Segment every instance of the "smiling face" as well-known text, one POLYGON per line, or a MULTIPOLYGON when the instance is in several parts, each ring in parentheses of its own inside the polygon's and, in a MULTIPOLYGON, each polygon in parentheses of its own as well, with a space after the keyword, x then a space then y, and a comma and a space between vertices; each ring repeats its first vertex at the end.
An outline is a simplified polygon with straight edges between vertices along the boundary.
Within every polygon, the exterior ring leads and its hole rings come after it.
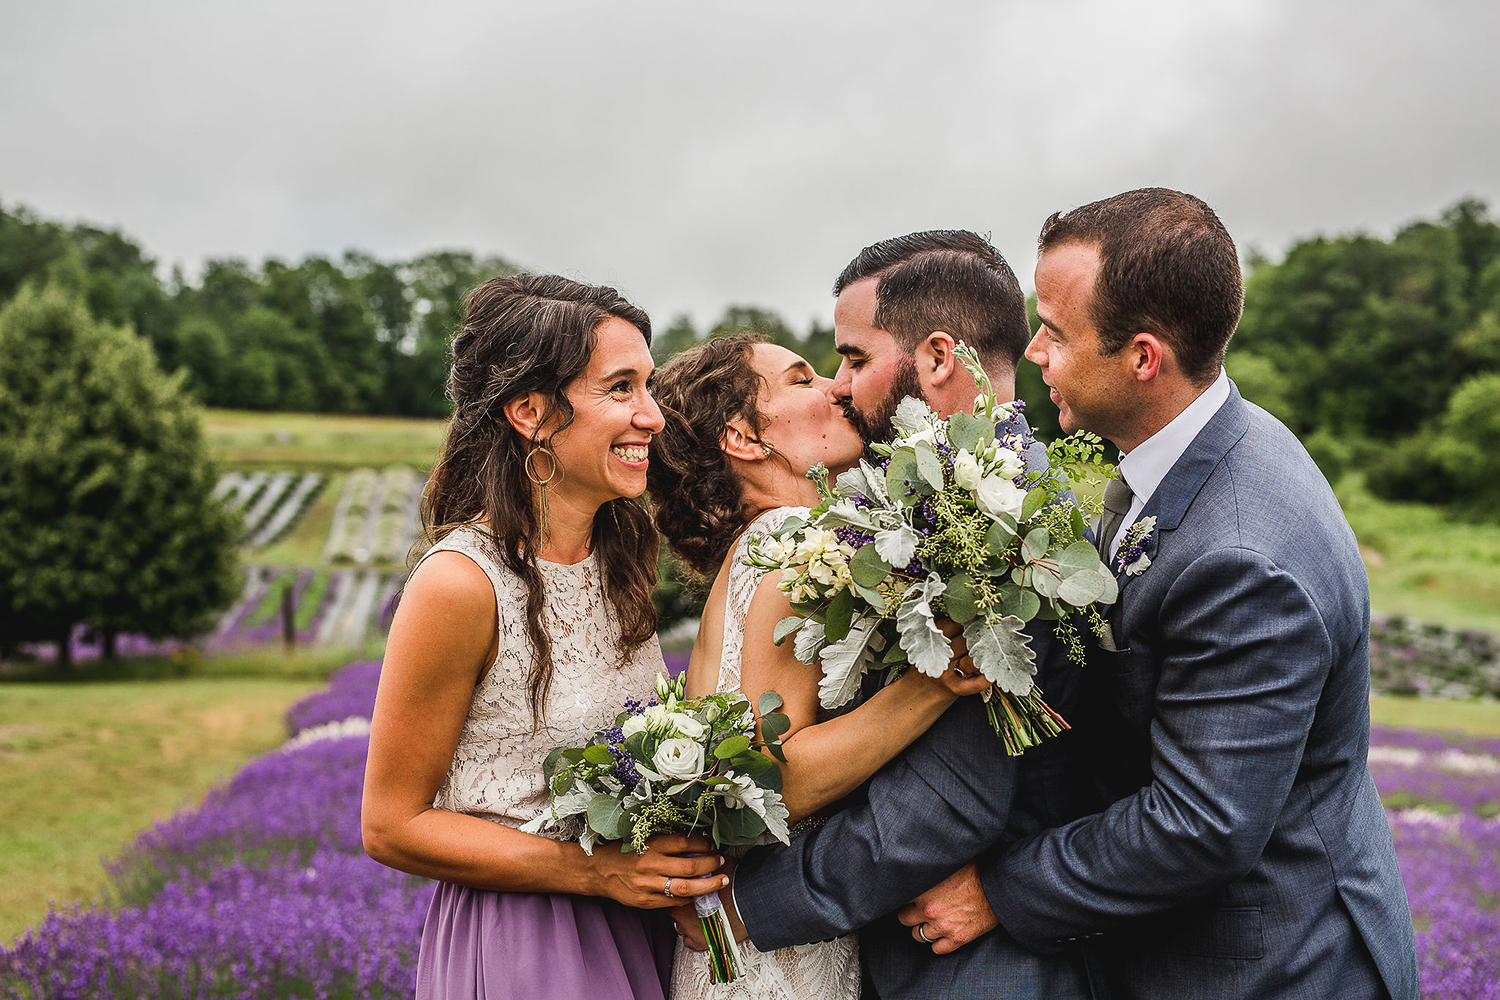
POLYGON ((793 472, 800 476, 820 462, 835 473, 853 466, 863 452, 864 444, 856 428, 846 417, 835 396, 833 381, 818 375, 804 359, 786 348, 766 342, 754 346, 752 366, 762 382, 757 400, 757 408, 764 426, 759 438, 790 463, 793 472))
MULTIPOLYGON (((649 447, 652 436, 663 428, 663 417, 647 388, 654 366, 645 338, 637 326, 612 316, 595 329, 593 349, 585 371, 564 389, 575 414, 571 425, 553 434, 549 443, 563 470, 549 485, 559 497, 584 508, 594 508, 618 497, 637 497, 645 491, 649 447)), ((537 475, 546 475, 545 467, 538 467, 537 475)))
POLYGON ((1126 416, 1137 385, 1123 351, 1111 355, 1101 354, 1099 337, 1089 312, 1101 258, 1095 246, 1069 242, 1044 252, 1035 271, 1038 316, 1041 324, 1024 355, 1040 367, 1053 402, 1059 407, 1059 423, 1065 432, 1088 430, 1114 441, 1127 422, 1126 416))
POLYGON ((893 335, 872 325, 877 303, 878 277, 871 277, 849 284, 839 295, 834 312, 836 345, 842 359, 833 384, 833 391, 866 444, 889 441, 895 436, 890 421, 902 399, 908 396, 925 398, 911 352, 904 349, 893 335))

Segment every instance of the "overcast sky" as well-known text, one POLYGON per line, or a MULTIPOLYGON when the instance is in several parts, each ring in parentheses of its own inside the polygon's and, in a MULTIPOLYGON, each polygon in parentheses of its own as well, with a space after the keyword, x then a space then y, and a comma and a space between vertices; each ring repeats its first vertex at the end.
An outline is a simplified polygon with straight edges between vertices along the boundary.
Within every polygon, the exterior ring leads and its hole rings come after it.
POLYGON ((863 244, 918 229, 959 226, 988 233, 1030 288, 1035 232, 1048 213, 1141 185, 1178 186, 1214 204, 1241 245, 1277 255, 1299 236, 1362 229, 1383 233, 1472 193, 1500 207, 1500 5, 1492 1, 1036 0, 978 3, 845 3, 462 2, 378 3, 367 0, 0 0, 0 200, 54 217, 122 227, 162 262, 196 269, 207 256, 296 257, 357 247, 387 258, 456 246, 620 287, 663 322, 682 310, 709 324, 730 302, 768 305, 798 327, 831 317, 830 282, 863 244))

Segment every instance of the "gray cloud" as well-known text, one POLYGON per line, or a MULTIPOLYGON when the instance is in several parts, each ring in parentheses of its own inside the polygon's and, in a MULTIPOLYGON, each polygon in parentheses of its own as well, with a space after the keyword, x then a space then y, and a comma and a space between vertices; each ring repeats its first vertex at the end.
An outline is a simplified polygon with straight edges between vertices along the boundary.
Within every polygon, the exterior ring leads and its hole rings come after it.
POLYGON ((728 302, 764 303, 799 325, 830 313, 829 282, 860 245, 913 229, 955 225, 989 232, 1029 285, 1033 235, 1048 212, 1146 183, 1183 187, 1214 203, 1242 244, 1276 252, 1310 232, 1392 228, 1470 193, 1500 202, 1500 131, 1494 124, 1500 67, 1490 51, 1500 19, 1493 3, 1293 2, 960 2, 925 11, 905 3, 719 5, 640 2, 370 4, 331 0, 242 4, 9 1, 0 52, 0 197, 55 215, 121 225, 165 261, 193 266, 212 255, 295 257, 356 246, 389 257, 456 245, 623 287, 662 319, 682 310, 710 322, 728 302))

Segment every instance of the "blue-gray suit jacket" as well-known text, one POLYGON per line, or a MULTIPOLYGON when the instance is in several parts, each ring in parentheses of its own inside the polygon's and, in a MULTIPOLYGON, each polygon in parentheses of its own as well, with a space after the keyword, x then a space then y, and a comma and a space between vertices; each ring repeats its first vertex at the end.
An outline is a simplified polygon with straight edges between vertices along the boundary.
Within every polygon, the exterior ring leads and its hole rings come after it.
MULTIPOLYGON (((1029 1000, 1077 1000, 1088 995, 1080 948, 1046 956, 1027 951, 1002 932, 991 933, 949 956, 936 956, 896 919, 894 912, 993 845, 1007 844, 1102 807, 1075 750, 1076 732, 1066 732, 1015 758, 1007 757, 978 697, 968 697, 953 706, 905 752, 878 773, 823 826, 785 845, 756 848, 739 861, 733 895, 755 946, 765 950, 826 939, 859 930, 864 968, 882 999, 1011 997, 1029 1000)), ((1052 641, 1050 622, 1029 628, 1039 658, 1038 681, 1050 705, 1069 720, 1076 708, 1082 670, 1068 663, 1063 645, 1052 641)), ((1028 468, 1046 468, 1045 450, 1037 446, 1027 457, 1028 468)))
POLYGON ((1068 940, 1094 936, 1116 996, 1151 998, 1324 998, 1419 995, 1412 923, 1386 819, 1367 767, 1369 719, 1368 586, 1358 547, 1332 491, 1297 439, 1280 423, 1234 391, 1168 474, 1141 513, 1157 517, 1149 569, 1120 579, 1121 597, 1110 613, 1115 651, 1097 651, 1084 678, 1084 703, 1077 723, 1108 809, 1015 845, 981 866, 986 895, 1005 929, 1026 945, 1044 951, 1068 940))

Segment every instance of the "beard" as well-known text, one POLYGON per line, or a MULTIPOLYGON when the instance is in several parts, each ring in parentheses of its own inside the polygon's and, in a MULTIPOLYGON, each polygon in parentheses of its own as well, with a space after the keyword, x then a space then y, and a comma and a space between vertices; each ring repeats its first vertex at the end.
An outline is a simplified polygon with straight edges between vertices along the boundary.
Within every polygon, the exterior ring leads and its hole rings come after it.
POLYGON ((846 417, 858 432, 867 449, 867 457, 873 457, 868 451, 870 445, 877 443, 889 443, 896 435, 892 420, 902 400, 908 396, 920 399, 925 399, 918 376, 915 362, 909 354, 898 364, 887 393, 872 412, 866 413, 857 409, 849 398, 841 404, 846 417))

